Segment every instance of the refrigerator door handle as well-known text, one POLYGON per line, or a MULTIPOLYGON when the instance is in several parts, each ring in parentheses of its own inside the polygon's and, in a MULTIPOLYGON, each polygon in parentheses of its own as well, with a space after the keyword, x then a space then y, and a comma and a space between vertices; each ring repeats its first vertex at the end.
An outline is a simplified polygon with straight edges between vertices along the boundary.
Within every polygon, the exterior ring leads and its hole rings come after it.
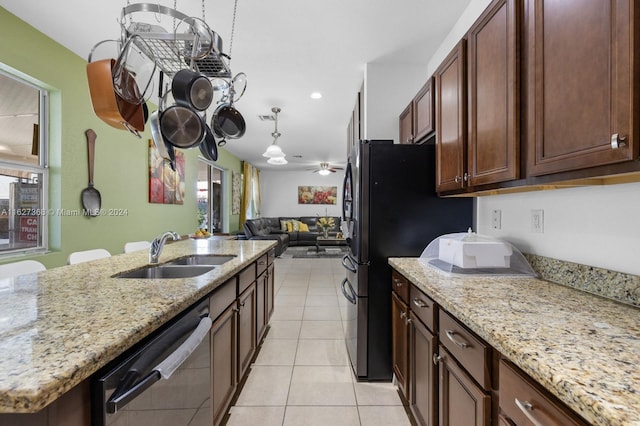
POLYGON ((342 263, 343 267, 350 271, 354 273, 357 273, 357 268, 352 259, 349 255, 345 255, 342 259, 342 263))
POLYGON ((347 278, 345 278, 342 283, 341 285, 341 289, 344 296, 349 302, 355 305, 357 301, 356 299, 356 295, 352 287, 347 278), (346 289, 345 286, 347 286, 348 285, 350 294, 348 294, 346 289))

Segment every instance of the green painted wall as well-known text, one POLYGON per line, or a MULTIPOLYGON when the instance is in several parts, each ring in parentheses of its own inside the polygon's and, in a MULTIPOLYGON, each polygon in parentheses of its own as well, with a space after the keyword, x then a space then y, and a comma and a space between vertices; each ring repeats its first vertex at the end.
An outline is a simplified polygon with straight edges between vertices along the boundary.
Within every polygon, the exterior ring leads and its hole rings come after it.
MULTIPOLYGON (((51 90, 49 166, 50 170, 49 206, 54 209, 81 210, 80 193, 88 184, 87 153, 85 131, 91 127, 97 134, 94 184, 101 194, 103 210, 120 209, 126 214, 95 217, 53 215, 49 217, 49 239, 50 253, 30 257, 42 262, 48 268, 65 265, 69 252, 94 248, 105 248, 115 255, 121 253, 125 241, 150 240, 163 231, 173 230, 181 234, 192 233, 196 227, 196 173, 199 149, 184 150, 186 161, 186 195, 183 205, 148 204, 148 140, 152 137, 147 127, 141 140, 123 130, 113 128, 104 123, 93 114, 86 78, 86 58, 78 56, 19 19, 4 9, 0 8, 0 56, 0 66, 13 72, 17 71, 51 90)), ((222 169, 241 171, 240 160, 221 148, 217 165, 222 169)), ((229 231, 239 230, 239 215, 230 215, 229 231)), ((231 173, 229 173, 226 190, 231 191, 231 173)), ((224 207, 230 210, 230 202, 224 207)))

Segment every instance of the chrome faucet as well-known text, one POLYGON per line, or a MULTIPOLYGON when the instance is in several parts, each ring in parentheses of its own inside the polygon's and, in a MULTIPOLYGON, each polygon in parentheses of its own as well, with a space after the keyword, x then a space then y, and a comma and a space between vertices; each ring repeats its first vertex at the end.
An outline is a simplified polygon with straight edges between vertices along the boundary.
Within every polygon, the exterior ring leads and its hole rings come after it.
POLYGON ((165 243, 170 236, 174 240, 180 240, 180 236, 176 233, 172 231, 167 231, 154 239, 151 244, 149 251, 149 263, 155 264, 158 263, 160 254, 165 243))

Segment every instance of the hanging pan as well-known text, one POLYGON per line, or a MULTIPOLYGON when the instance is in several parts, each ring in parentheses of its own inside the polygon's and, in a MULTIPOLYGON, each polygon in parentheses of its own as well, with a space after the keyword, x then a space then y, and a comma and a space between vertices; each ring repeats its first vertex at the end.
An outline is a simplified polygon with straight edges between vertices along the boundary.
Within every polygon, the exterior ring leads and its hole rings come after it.
POLYGON ((203 140, 205 133, 205 122, 195 110, 187 106, 181 105, 174 103, 168 106, 173 95, 171 89, 165 93, 160 102, 159 124, 163 139, 166 143, 174 148, 193 148, 203 140))
POLYGON ((223 138, 218 145, 224 145, 227 139, 237 139, 244 135, 246 128, 246 124, 244 118, 234 106, 234 99, 237 100, 243 95, 246 88, 246 78, 244 73, 240 73, 234 77, 229 88, 229 92, 228 101, 220 104, 216 109, 212 117, 211 126, 216 136, 223 138))
POLYGON ((214 134, 208 125, 205 124, 206 127, 205 132, 206 130, 205 136, 202 142, 200 143, 199 148, 204 158, 208 160, 213 162, 217 161, 218 157, 218 153, 217 146, 214 134))
POLYGON ((200 73, 189 69, 182 69, 173 76, 171 89, 176 102, 181 105, 190 107, 200 111, 206 110, 212 103, 214 90, 211 82, 207 77, 200 73))

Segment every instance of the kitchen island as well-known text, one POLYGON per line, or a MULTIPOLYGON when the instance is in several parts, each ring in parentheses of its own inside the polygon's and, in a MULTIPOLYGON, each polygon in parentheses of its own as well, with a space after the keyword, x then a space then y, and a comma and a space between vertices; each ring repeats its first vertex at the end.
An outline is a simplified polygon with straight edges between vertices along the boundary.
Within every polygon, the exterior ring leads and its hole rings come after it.
POLYGON ((421 264, 417 258, 390 258, 390 265, 447 312, 452 315, 565 404, 593 425, 640 425, 640 309, 536 278, 524 277, 474 277, 443 273, 421 264))
POLYGON ((171 279, 133 279, 113 278, 115 274, 141 267, 148 263, 148 252, 145 250, 98 260, 0 280, 0 413, 36 413, 87 379, 95 372, 167 322, 204 297, 272 249, 275 244, 271 241, 247 241, 203 239, 180 241, 164 246, 159 263, 193 254, 218 254, 235 256, 231 260, 202 275, 191 278, 171 279))

